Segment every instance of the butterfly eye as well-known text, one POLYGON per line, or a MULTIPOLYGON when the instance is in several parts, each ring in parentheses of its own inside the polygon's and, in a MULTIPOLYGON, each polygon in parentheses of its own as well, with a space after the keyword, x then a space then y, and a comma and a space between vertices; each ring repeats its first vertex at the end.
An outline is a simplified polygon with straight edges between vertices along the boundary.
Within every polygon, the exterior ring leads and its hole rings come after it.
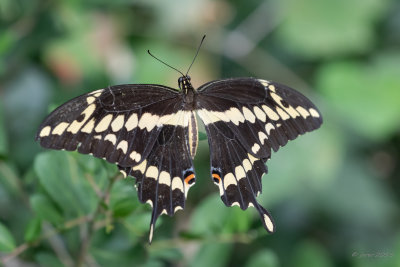
POLYGON ((191 79, 192 78, 188 75, 186 75, 186 78, 189 82, 191 79))

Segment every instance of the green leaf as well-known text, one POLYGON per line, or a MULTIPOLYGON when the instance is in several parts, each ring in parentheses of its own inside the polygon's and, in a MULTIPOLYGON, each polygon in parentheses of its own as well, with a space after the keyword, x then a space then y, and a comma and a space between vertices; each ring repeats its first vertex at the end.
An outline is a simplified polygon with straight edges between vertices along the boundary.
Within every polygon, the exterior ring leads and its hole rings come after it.
POLYGON ((205 234, 209 235, 213 234, 220 233, 229 229, 224 228, 228 216, 232 209, 227 209, 221 200, 219 195, 213 194, 206 198, 198 205, 191 218, 191 231, 197 234, 205 234))
POLYGON ((333 1, 325 0, 286 0, 281 2, 281 14, 285 19, 277 30, 277 34, 280 46, 286 47, 291 52, 300 56, 312 59, 320 57, 329 57, 351 53, 364 53, 373 48, 376 39, 375 34, 375 28, 373 24, 377 19, 385 15, 384 11, 388 8, 390 1, 382 0, 337 0, 333 1))
MULTIPOLYGON (((239 207, 236 206, 234 207, 229 208, 229 213, 227 216, 226 223, 224 227, 225 228, 227 232, 235 233, 240 232, 247 232, 249 229, 251 225, 252 217, 252 213, 248 210, 244 211, 239 208, 239 207)), ((259 218, 257 215, 257 220, 259 220, 259 218)))
MULTIPOLYGON (((0 56, 2 56, 9 52, 9 49, 13 47, 14 44, 17 39, 17 37, 14 31, 10 30, 6 31, 2 31, 2 33, 0 36, 0 56)), ((1 62, 0 64, 2 64, 1 62)))
POLYGON ((6 133, 5 123, 4 118, 4 114, 2 102, 0 100, 0 156, 4 156, 7 154, 8 150, 8 143, 6 133))
POLYGON ((388 53, 378 55, 367 64, 362 62, 350 61, 343 61, 324 65, 317 74, 317 86, 325 95, 345 123, 360 135, 369 138, 379 140, 391 135, 399 129, 398 121, 400 120, 400 106, 398 101, 400 98, 400 76, 398 73, 398 62, 400 62, 400 53, 396 52, 386 52, 388 53))
POLYGON ((208 139, 207 134, 203 132, 199 131, 199 141, 206 140, 208 139))
POLYGON ((326 250, 319 244, 313 241, 304 241, 298 244, 292 257, 292 262, 291 266, 305 267, 314 266, 320 266, 329 267, 334 266, 326 250))
POLYGON ((134 209, 138 207, 139 203, 137 199, 137 195, 133 185, 134 181, 129 176, 128 178, 116 182, 113 187, 110 194, 110 206, 113 213, 113 216, 118 217, 125 217, 129 215, 134 209))
POLYGON ((151 250, 150 251, 150 257, 153 258, 161 259, 165 261, 177 261, 182 259, 183 257, 182 253, 179 249, 170 247, 172 248, 157 249, 151 250))
MULTIPOLYGON (((68 28, 69 34, 63 38, 54 38, 51 42, 47 42, 45 48, 43 50, 44 60, 50 65, 64 62, 65 68, 71 70, 73 75, 69 76, 70 82, 78 82, 82 74, 85 78, 98 74, 102 69, 105 64, 101 64, 101 60, 92 51, 90 36, 89 32, 93 32, 94 23, 87 14, 79 12, 70 13, 62 18, 68 20, 61 22, 68 28)), ((61 78, 67 78, 62 76, 61 76, 61 78)))
POLYGON ((42 252, 38 252, 35 257, 37 262, 38 262, 41 267, 64 267, 64 266, 60 260, 55 256, 53 254, 42 252))
POLYGON ((37 216, 43 220, 48 221, 52 223, 57 224, 61 223, 63 220, 63 218, 51 201, 45 196, 41 194, 36 194, 30 197, 30 203, 37 216))
POLYGON ((278 267, 279 265, 279 260, 276 254, 272 251, 268 249, 263 249, 259 251, 250 256, 250 259, 245 266, 248 267, 278 267))
POLYGON ((90 250, 91 254, 95 257, 96 261, 102 266, 115 266, 117 262, 119 266, 141 266, 146 260, 148 258, 147 251, 141 242, 138 243, 126 249, 120 245, 122 240, 121 237, 119 240, 115 240, 117 243, 112 246, 108 246, 111 244, 103 244, 108 247, 92 247, 90 250))
POLYGON ((121 199, 115 202, 112 208, 114 217, 125 217, 129 215, 135 208, 137 206, 134 201, 133 202, 131 198, 124 198, 126 199, 121 199))
POLYGON ((3 100, 4 110, 7 120, 7 132, 9 136, 9 145, 12 149, 11 154, 13 161, 24 168, 29 166, 38 150, 39 145, 33 140, 38 126, 43 118, 50 94, 53 88, 48 76, 41 67, 34 65, 24 67, 17 75, 12 75, 1 95, 1 99, 3 100))
POLYGON ((6 252, 10 252, 14 250, 16 246, 15 243, 15 241, 13 237, 7 228, 1 222, 0 225, 0 251, 6 252))
POLYGON ((141 266, 144 267, 164 267, 165 265, 166 264, 161 261, 156 259, 149 259, 146 263, 141 266))
POLYGON ((19 178, 14 166, 10 165, 8 162, 0 161, 0 184, 7 192, 10 196, 18 196, 21 192, 20 193, 19 182, 19 178))
POLYGON ((199 250, 190 265, 188 266, 193 267, 197 267, 212 266, 214 267, 225 266, 229 258, 230 254, 232 250, 232 244, 214 243, 205 243, 199 250))
POLYGON ((35 217, 34 219, 33 219, 29 222, 25 231, 24 238, 26 242, 30 242, 34 241, 40 236, 41 232, 41 224, 42 222, 40 218, 35 217))
MULTIPOLYGON (((129 233, 132 237, 130 238, 136 238, 139 236, 143 236, 143 235, 148 233, 149 231, 151 215, 151 214, 150 210, 149 212, 142 212, 140 213, 136 212, 131 214, 125 218, 124 217, 123 223, 125 227, 129 232, 129 233)), ((162 223, 163 219, 162 215, 157 221, 156 225, 155 226, 155 231, 162 223)))
POLYGON ((35 160, 34 164, 35 170, 39 178, 41 184, 46 190, 48 194, 57 205, 63 210, 63 214, 70 218, 94 212, 98 199, 92 186, 84 174, 82 168, 71 154, 71 152, 54 151, 50 151, 38 155, 35 160))

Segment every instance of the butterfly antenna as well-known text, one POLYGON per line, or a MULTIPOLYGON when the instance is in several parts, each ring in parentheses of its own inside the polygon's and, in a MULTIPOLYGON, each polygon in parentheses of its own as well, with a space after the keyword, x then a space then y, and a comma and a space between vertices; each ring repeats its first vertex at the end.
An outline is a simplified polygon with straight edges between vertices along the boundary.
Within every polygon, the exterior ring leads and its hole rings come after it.
POLYGON ((148 54, 160 62, 169 67, 177 71, 178 72, 183 76, 185 76, 183 73, 174 67, 173 67, 160 59, 153 55, 150 51, 151 50, 147 50, 148 54))
POLYGON ((191 68, 199 52, 203 42, 206 36, 205 34, 202 38, 202 39, 199 45, 196 53, 194 58, 193 59, 193 60, 186 73, 186 77, 188 75, 189 71, 191 68))

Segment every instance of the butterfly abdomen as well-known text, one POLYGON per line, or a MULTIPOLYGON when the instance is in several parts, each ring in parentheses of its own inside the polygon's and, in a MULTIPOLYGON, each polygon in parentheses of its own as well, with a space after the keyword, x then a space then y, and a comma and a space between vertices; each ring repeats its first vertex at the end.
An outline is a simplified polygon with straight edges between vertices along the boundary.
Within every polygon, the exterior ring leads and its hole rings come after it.
POLYGON ((196 116, 194 112, 192 112, 194 111, 190 112, 190 115, 188 127, 188 144, 191 157, 192 157, 193 160, 195 156, 197 151, 198 143, 198 128, 196 116))

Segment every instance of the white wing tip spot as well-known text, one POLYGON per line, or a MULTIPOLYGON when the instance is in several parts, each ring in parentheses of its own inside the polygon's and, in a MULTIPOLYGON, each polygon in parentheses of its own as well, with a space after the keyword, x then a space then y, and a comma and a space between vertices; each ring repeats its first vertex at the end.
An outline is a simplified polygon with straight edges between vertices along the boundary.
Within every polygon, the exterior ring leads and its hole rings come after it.
POLYGON ((99 97, 102 93, 104 89, 99 89, 97 90, 92 92, 89 94, 95 97, 99 97))
POLYGON ((309 112, 313 117, 318 118, 321 116, 319 114, 315 109, 311 108, 310 107, 309 112))
POLYGON ((264 214, 263 217, 265 224, 268 230, 268 231, 273 232, 274 232, 274 225, 270 217, 266 214, 264 214))
POLYGON ((271 123, 267 123, 265 127, 265 129, 268 135, 270 134, 271 130, 275 129, 274 125, 271 123))
POLYGON ((125 123, 125 128, 128 130, 126 131, 130 131, 132 130, 138 126, 138 115, 136 113, 132 113, 128 119, 127 119, 125 123))
POLYGON ((251 163, 252 164, 259 159, 255 157, 250 154, 248 154, 248 158, 251 163))
POLYGON ((157 179, 158 175, 158 170, 156 166, 149 166, 147 169, 145 176, 149 178, 157 179))
POLYGON ((163 209, 161 213, 161 215, 166 214, 168 214, 167 210, 165 209, 163 209))
POLYGON ((95 131, 99 133, 99 132, 103 132, 103 131, 107 130, 113 118, 113 115, 111 114, 109 114, 107 115, 101 119, 101 121, 96 125, 95 130, 95 131))
POLYGON ((52 131, 52 134, 61 135, 69 125, 69 123, 63 122, 59 123, 52 131))
POLYGON ((133 167, 132 166, 132 170, 136 171, 134 170, 136 170, 142 173, 143 174, 145 172, 147 164, 147 162, 145 159, 142 163, 133 167))
POLYGON ((242 109, 244 117, 246 120, 252 123, 255 123, 256 119, 256 117, 251 111, 251 110, 246 107, 243 107, 242 109))
POLYGON ((128 142, 124 140, 122 140, 122 142, 121 140, 117 146, 117 149, 121 149, 124 154, 128 153, 127 152, 128 146, 128 142))
POLYGON ((275 92, 275 86, 273 85, 269 85, 268 88, 270 90, 273 92, 275 92))
POLYGON ((152 223, 150 227, 149 239, 149 243, 151 243, 153 238, 154 224, 152 223))
POLYGON ((41 131, 39 135, 40 137, 44 137, 49 135, 51 131, 51 127, 49 126, 45 126, 47 127, 44 127, 41 131))
POLYGON ((106 141, 110 141, 114 146, 116 143, 117 138, 116 135, 112 134, 109 134, 107 135, 106 135, 104 139, 106 141))
POLYGON ((172 191, 176 189, 180 190, 182 192, 184 191, 182 179, 179 177, 177 176, 172 179, 172 191))
POLYGON ((240 207, 240 204, 238 202, 234 202, 230 205, 232 206, 236 206, 240 207))
POLYGON ((175 213, 180 210, 182 210, 184 209, 180 206, 176 206, 174 210, 174 214, 175 213))
POLYGON ((113 121, 111 124, 112 131, 115 132, 119 131, 124 125, 124 119, 125 115, 121 114, 123 115, 118 115, 113 121))
POLYGON ((266 139, 267 140, 268 140, 268 136, 262 131, 261 130, 258 134, 259 140, 262 145, 264 145, 266 139))
POLYGON ((132 151, 130 155, 130 158, 135 161, 138 162, 139 162, 141 158, 141 154, 135 151, 132 151))
POLYGON ((250 161, 249 162, 249 158, 248 160, 247 158, 243 160, 242 164, 245 170, 245 172, 247 172, 252 169, 252 165, 250 161))
POLYGON ((267 87, 269 85, 269 81, 261 79, 258 79, 258 80, 263 86, 267 87))
POLYGON ((268 106, 266 105, 262 105, 262 108, 268 117, 270 119, 275 121, 280 119, 279 115, 268 106))
POLYGON ((153 204, 152 199, 151 201, 150 199, 145 202, 148 204, 153 208, 153 204))
POLYGON ((255 154, 259 152, 258 151, 260 150, 260 145, 257 143, 255 143, 252 148, 252 152, 255 154))
POLYGON ((301 106, 297 106, 299 107, 296 107, 297 113, 298 111, 300 115, 305 119, 309 116, 310 116, 310 114, 306 109, 301 106))
POLYGON ((171 184, 171 178, 169 173, 165 171, 162 171, 159 176, 159 184, 164 184, 170 186, 171 184))
POLYGON ((90 96, 86 98, 87 103, 88 105, 92 104, 95 100, 96 98, 92 96, 90 96))
POLYGON ((237 185, 237 182, 235 177, 233 173, 230 173, 226 174, 223 180, 224 187, 225 191, 229 185, 237 185))
POLYGON ((246 173, 242 165, 240 165, 236 167, 235 170, 235 175, 238 181, 241 179, 246 178, 246 173))

